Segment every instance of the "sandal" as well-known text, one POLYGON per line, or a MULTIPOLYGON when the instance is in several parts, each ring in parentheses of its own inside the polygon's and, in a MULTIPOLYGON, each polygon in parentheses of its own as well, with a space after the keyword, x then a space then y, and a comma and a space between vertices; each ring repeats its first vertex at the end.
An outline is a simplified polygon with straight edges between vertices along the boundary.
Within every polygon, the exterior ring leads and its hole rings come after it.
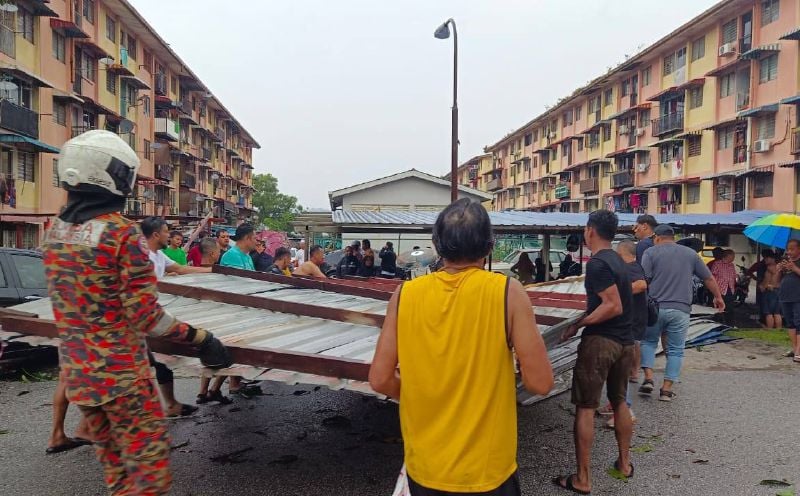
POLYGON ((654 389, 654 382, 655 381, 646 379, 638 389, 638 393, 641 395, 651 395, 654 389))
POLYGON ((629 461, 630 469, 630 474, 626 475, 622 470, 619 465, 619 459, 616 459, 614 463, 614 468, 624 476, 628 479, 632 478, 634 475, 634 465, 630 462, 629 461))
POLYGON ((206 397, 206 402, 217 402, 222 405, 227 405, 233 403, 233 400, 229 397, 222 395, 221 390, 215 391, 209 391, 206 397))
POLYGON ((576 488, 573 483, 574 475, 570 475, 568 476, 560 476, 552 479, 552 483, 559 488, 574 492, 574 493, 583 495, 587 495, 591 494, 591 491, 586 491, 576 488))
POLYGON ((662 401, 669 402, 673 400, 677 395, 673 392, 674 391, 661 389, 660 392, 659 400, 662 401))
POLYGON ((181 404, 181 408, 178 414, 171 415, 167 415, 167 418, 177 418, 190 416, 198 410, 198 407, 186 404, 181 404))
POLYGON ((66 443, 61 444, 56 446, 46 448, 46 454, 55 454, 65 452, 82 446, 94 444, 92 442, 86 439, 80 438, 68 438, 66 443))
POLYGON ((800 363, 800 355, 794 355, 793 360, 793 362, 798 363, 800 363))

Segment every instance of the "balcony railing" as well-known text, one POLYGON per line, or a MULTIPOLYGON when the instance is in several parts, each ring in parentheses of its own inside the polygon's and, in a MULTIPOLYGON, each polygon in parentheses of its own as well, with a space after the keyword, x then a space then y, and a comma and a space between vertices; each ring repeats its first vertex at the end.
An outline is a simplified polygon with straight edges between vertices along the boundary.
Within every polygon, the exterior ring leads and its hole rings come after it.
POLYGON ((194 175, 186 174, 182 174, 181 177, 180 181, 180 185, 185 187, 192 188, 192 189, 196 187, 196 178, 194 175))
POLYGON ((599 191, 599 181, 597 177, 592 177, 580 181, 579 186, 579 190, 581 194, 595 192, 599 191))
POLYGON ((162 73, 157 73, 154 78, 154 90, 157 95, 166 96, 168 93, 168 87, 167 78, 166 74, 162 73))
POLYGON ((126 202, 125 208, 123 212, 124 215, 133 215, 140 216, 143 214, 142 203, 140 200, 129 198, 126 202))
POLYGON ((620 188, 629 186, 633 186, 634 182, 634 175, 632 170, 624 170, 612 174, 611 178, 612 188, 620 188))
POLYGON ((169 182, 173 181, 174 170, 173 165, 163 164, 156 166, 156 178, 165 181, 169 182))
POLYGON ((750 107, 750 95, 743 93, 737 93, 736 98, 736 108, 737 112, 746 109, 750 107))
POLYGON ((12 28, 2 25, 0 25, 0 52, 4 53, 12 58, 16 58, 16 47, 15 42, 16 36, 12 28))
POLYGON ((0 103, 0 127, 4 129, 36 139, 39 137, 39 116, 37 112, 15 104, 8 100, 2 100, 0 103))
POLYGON ((72 126, 71 131, 71 137, 73 138, 78 136, 88 131, 96 129, 94 126, 72 126))
POLYGON ((494 191, 498 190, 502 188, 502 182, 501 178, 497 178, 493 179, 487 183, 487 190, 490 191, 494 191))
POLYGON ((166 117, 156 117, 154 121, 154 132, 158 137, 172 141, 178 141, 180 138, 180 124, 176 121, 174 121, 166 117))
POLYGON ((797 128, 792 131, 791 148, 791 154, 800 154, 800 128, 797 128))
POLYGON ((656 137, 672 131, 676 131, 683 130, 684 122, 684 112, 675 112, 673 113, 667 114, 652 120, 652 135, 656 137))

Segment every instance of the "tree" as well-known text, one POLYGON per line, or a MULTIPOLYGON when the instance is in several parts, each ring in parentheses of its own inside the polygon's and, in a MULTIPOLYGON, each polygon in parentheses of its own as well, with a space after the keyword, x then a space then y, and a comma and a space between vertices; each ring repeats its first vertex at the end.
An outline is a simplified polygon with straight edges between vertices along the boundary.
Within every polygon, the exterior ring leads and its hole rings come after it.
POLYGON ((293 229, 290 224, 296 214, 302 212, 302 207, 298 205, 296 197, 284 194, 279 191, 277 178, 270 174, 258 174, 253 177, 254 190, 252 204, 258 211, 259 220, 271 230, 289 232, 293 229))

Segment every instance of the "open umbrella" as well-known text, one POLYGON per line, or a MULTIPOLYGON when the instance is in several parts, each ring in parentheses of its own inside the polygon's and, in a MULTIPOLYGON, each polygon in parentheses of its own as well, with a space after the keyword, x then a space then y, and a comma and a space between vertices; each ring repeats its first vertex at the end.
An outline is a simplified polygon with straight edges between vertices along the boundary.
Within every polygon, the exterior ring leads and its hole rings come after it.
POLYGON ((749 238, 758 243, 778 248, 784 249, 790 239, 796 239, 800 240, 800 216, 792 214, 780 213, 768 215, 757 220, 751 224, 744 230, 744 234, 749 238))

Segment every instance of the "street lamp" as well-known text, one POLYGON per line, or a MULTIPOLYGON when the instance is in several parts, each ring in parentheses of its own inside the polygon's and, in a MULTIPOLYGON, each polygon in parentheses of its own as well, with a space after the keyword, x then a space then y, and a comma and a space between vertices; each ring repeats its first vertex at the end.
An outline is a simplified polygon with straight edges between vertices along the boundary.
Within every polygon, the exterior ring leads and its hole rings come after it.
POLYGON ((458 179, 457 175, 458 165, 458 118, 457 95, 457 65, 458 58, 457 33, 455 21, 451 18, 437 28, 434 34, 435 38, 440 39, 446 39, 450 37, 450 29, 448 25, 452 25, 454 45, 453 80, 453 97, 451 133, 451 201, 456 201, 458 198, 458 179))

